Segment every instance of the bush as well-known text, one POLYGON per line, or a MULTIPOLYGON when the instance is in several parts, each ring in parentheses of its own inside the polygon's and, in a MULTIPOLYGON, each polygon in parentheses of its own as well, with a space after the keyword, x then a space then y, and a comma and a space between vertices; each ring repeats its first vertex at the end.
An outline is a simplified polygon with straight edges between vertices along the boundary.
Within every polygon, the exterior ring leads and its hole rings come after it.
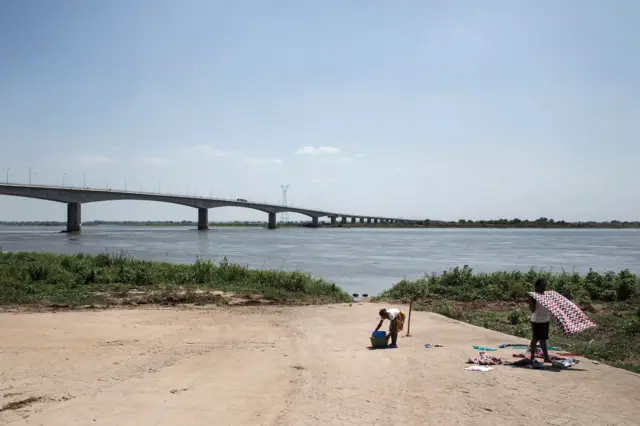
POLYGON ((272 270, 255 270, 239 265, 229 263, 226 258, 219 264, 206 260, 197 259, 193 265, 182 265, 136 260, 122 252, 117 255, 101 254, 95 256, 83 255, 58 255, 34 253, 0 253, 0 304, 29 303, 46 301, 73 304, 86 303, 105 298, 104 293, 122 296, 135 289, 153 294, 152 300, 165 300, 184 301, 193 300, 197 289, 213 289, 248 294, 261 294, 270 299, 287 302, 295 301, 308 302, 344 302, 352 300, 342 289, 335 284, 302 272, 288 272, 272 270))
POLYGON ((507 272, 502 271, 491 273, 476 273, 466 265, 461 268, 456 267, 439 275, 432 274, 413 281, 402 280, 391 288, 382 292, 376 299, 408 300, 421 299, 446 299, 460 301, 486 300, 491 301, 522 301, 526 299, 526 292, 533 290, 533 284, 539 276, 548 280, 548 290, 555 290, 579 304, 595 301, 627 301, 640 294, 640 278, 626 269, 617 274, 612 272, 600 273, 591 270, 585 275, 564 272, 557 274, 532 270, 525 273, 519 271, 507 272))
POLYGON ((514 310, 509 313, 508 316, 509 323, 512 325, 527 324, 527 326, 530 322, 530 313, 523 310, 514 310))
POLYGON ((435 306, 434 311, 439 314, 446 317, 457 320, 463 320, 464 316, 464 311, 459 307, 449 302, 445 302, 442 303, 435 306))

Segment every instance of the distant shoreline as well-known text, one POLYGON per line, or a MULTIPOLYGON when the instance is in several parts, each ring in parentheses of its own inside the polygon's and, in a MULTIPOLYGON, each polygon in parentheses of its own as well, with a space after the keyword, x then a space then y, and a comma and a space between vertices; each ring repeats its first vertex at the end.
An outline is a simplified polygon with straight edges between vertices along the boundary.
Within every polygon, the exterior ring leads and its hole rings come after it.
MULTIPOLYGON (((320 227, 329 228, 447 228, 470 229, 495 228, 508 229, 630 229, 640 228, 640 222, 621 222, 617 221, 605 222, 570 222, 546 220, 526 221, 521 221, 515 220, 460 221, 454 222, 427 220, 421 223, 407 224, 398 223, 394 224, 350 223, 332 225, 328 222, 320 222, 320 227)), ((196 227, 198 222, 186 221, 152 221, 148 222, 136 221, 90 221, 82 223, 84 227, 101 226, 128 226, 151 227, 196 227)), ((66 226, 66 222, 56 221, 0 221, 0 226, 41 226, 62 227, 66 226)), ((267 222, 256 222, 245 221, 241 222, 210 222, 209 227, 267 227, 267 222)), ((278 223, 278 227, 309 227, 310 222, 289 222, 287 223, 278 223)))

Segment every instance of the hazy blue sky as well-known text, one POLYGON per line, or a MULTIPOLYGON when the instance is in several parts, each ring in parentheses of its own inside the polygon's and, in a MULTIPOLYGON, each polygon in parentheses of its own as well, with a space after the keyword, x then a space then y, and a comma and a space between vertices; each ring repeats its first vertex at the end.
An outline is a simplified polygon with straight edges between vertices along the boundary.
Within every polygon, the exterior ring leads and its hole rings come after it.
MULTIPOLYGON (((92 186, 135 189, 189 192, 279 202, 281 198, 280 184, 290 184, 290 204, 367 214, 446 219, 544 216, 567 220, 640 219, 640 4, 637 0, 439 1, 301 1, 23 0, 0 1, 0 179, 26 182, 32 166, 34 183, 65 183, 92 186)), ((84 205, 83 219, 196 219, 196 210, 168 204, 123 201, 84 205)), ((0 220, 65 219, 64 204, 0 196, 0 220)), ((211 220, 264 218, 264 213, 224 207, 210 212, 211 220)))

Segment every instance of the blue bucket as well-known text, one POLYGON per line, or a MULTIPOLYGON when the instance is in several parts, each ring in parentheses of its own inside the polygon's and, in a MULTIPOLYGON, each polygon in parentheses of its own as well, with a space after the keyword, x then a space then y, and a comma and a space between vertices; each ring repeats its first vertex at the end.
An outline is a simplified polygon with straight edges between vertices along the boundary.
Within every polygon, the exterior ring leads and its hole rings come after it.
POLYGON ((375 338, 382 338, 386 337, 386 332, 384 331, 375 331, 372 333, 372 337, 375 338))

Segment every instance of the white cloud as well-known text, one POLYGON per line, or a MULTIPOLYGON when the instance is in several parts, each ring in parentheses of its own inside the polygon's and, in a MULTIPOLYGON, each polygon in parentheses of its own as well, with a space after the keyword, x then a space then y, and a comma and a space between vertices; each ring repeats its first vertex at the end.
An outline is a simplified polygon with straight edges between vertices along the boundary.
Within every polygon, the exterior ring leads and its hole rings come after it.
POLYGON ((141 160, 145 163, 150 165, 161 166, 168 164, 168 162, 166 159, 158 157, 145 157, 141 160))
POLYGON ((76 157, 76 162, 83 166, 90 166, 98 164, 102 164, 111 163, 112 161, 110 158, 102 155, 81 155, 76 157))
POLYGON ((281 159, 275 158, 248 158, 244 160, 247 164, 256 165, 280 165, 283 163, 281 159))
POLYGON ((208 145, 196 145, 193 149, 197 154, 215 158, 235 156, 241 153, 241 151, 227 151, 216 149, 208 145))
POLYGON ((310 146, 306 146, 301 148, 296 151, 297 154, 306 155, 330 154, 337 154, 341 152, 338 148, 327 146, 323 146, 316 148, 310 146))

